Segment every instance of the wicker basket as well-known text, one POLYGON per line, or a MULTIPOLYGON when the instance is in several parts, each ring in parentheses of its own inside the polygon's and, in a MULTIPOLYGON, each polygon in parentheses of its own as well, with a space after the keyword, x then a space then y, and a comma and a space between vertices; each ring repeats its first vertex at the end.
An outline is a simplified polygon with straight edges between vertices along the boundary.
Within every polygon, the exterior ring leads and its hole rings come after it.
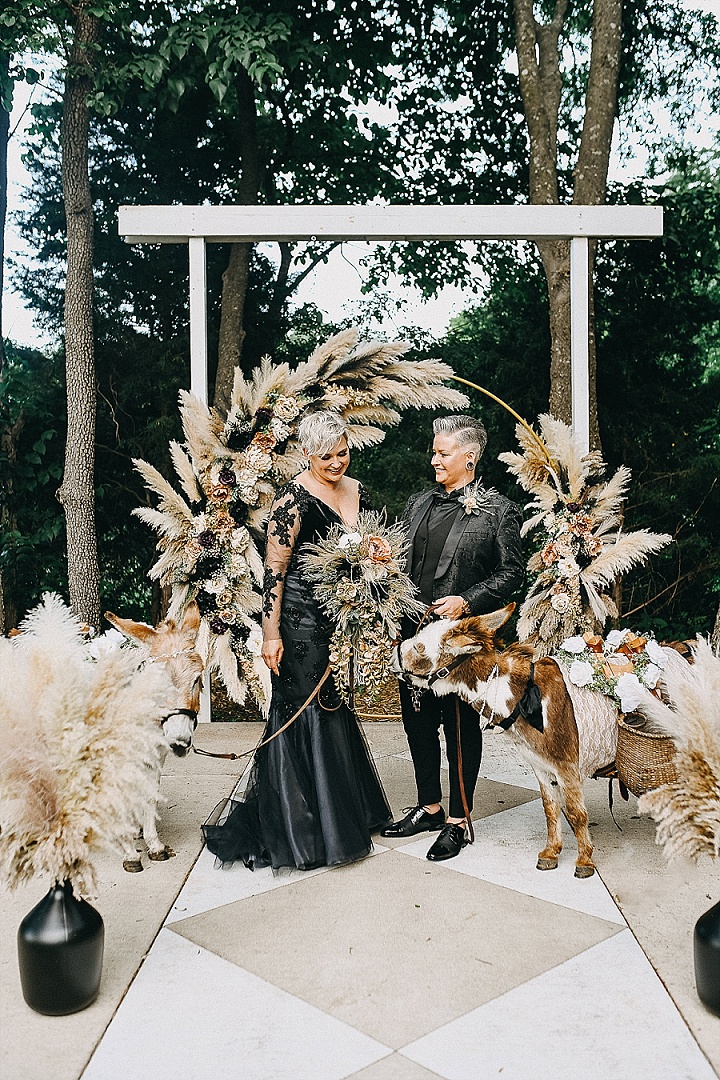
POLYGON ((618 739, 616 757, 617 774, 629 791, 638 796, 677 779, 678 775, 674 762, 676 750, 673 740, 667 736, 643 730, 625 723, 623 716, 618 716, 618 739))
POLYGON ((392 675, 379 690, 374 693, 360 696, 356 703, 356 714, 361 721, 400 721, 401 717, 398 680, 392 675))

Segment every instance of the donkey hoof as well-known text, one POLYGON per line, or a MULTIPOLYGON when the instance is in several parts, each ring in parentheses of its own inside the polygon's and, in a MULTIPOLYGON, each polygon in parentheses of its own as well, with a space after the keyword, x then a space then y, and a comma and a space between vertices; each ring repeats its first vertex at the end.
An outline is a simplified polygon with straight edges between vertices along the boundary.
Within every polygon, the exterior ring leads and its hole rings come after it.
POLYGON ((140 859, 131 860, 127 859, 123 861, 123 869, 130 873, 137 873, 143 871, 143 866, 140 859))
POLYGON ((556 869, 558 866, 558 861, 557 857, 548 858, 546 857, 539 857, 536 868, 541 871, 552 870, 556 869))
POLYGON ((165 847, 159 851, 155 852, 148 851, 149 858, 153 861, 166 861, 175 856, 175 853, 171 848, 165 847))
POLYGON ((574 872, 574 876, 581 879, 588 878, 594 874, 595 870, 594 866, 590 865, 577 865, 574 872))

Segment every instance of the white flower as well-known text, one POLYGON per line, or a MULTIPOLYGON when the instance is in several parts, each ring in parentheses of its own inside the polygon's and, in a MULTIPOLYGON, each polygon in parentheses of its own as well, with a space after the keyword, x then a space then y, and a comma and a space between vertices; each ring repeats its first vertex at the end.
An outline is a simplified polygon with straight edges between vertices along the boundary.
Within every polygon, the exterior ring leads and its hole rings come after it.
POLYGON ((559 593, 551 596, 550 604, 554 610, 560 614, 566 613, 571 608, 571 602, 569 596, 565 593, 559 593))
POLYGON ((98 660, 101 656, 105 656, 114 652, 124 644, 127 640, 124 635, 117 630, 112 628, 101 635, 92 639, 87 645, 87 652, 93 659, 98 660))
POLYGON ((249 546, 250 536, 248 530, 243 526, 239 526, 233 530, 230 541, 231 547, 237 550, 244 550, 249 546))
POLYGON ((582 636, 575 636, 562 641, 560 648, 567 652, 577 654, 581 653, 587 649, 586 642, 582 636))
POLYGON ((193 519, 193 526, 194 532, 198 535, 207 529, 207 521, 205 513, 201 513, 193 519))
POLYGON ((262 630, 256 626, 251 629, 246 642, 247 649, 253 656, 257 657, 261 655, 263 639, 262 630))
POLYGON ((587 686, 594 679, 594 670, 591 664, 587 661, 575 660, 571 665, 569 671, 569 677, 571 682, 575 685, 581 687, 587 686))
POLYGON ((270 422, 269 427, 272 434, 278 442, 283 442, 288 439, 292 432, 292 429, 281 420, 275 417, 270 422))
POLYGON ((211 594, 217 595, 224 591, 230 584, 227 578, 223 575, 208 580, 204 584, 204 590, 211 594))
POLYGON ((555 523, 555 516, 549 513, 544 517, 543 522, 544 526, 548 531, 552 530, 555 523))
POLYGON ((667 655, 662 647, 654 639, 649 639, 645 645, 645 651, 653 664, 662 669, 666 666, 667 660, 667 655))
POLYGON ((559 560, 557 565, 558 567, 558 572, 561 577, 574 577, 579 573, 580 567, 574 558, 568 557, 559 560))
POLYGON ((282 421, 290 421, 299 415, 300 409, 296 398, 289 396, 279 396, 272 407, 274 415, 282 421))
POLYGON ((362 540, 362 535, 356 532, 351 533, 344 533, 339 539, 337 543, 337 547, 343 550, 351 546, 356 546, 360 544, 362 540))
POLYGON ((619 630, 613 630, 606 635, 605 643, 606 651, 615 651, 629 633, 628 629, 623 629, 619 630))
POLYGON ((633 712, 647 697, 648 691, 644 688, 635 674, 625 673, 619 677, 616 687, 616 693, 619 697, 621 710, 625 713, 633 712))
POLYGON ((650 662, 642 671, 639 677, 644 685, 649 689, 653 689, 656 685, 662 673, 660 667, 650 662))

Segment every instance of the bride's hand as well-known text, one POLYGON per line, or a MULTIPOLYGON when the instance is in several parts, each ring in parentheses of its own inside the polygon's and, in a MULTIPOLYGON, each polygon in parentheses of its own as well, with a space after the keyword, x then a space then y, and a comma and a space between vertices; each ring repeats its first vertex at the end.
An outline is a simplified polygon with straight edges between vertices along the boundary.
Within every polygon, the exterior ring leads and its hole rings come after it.
POLYGON ((279 667, 284 650, 282 638, 263 641, 261 652, 262 659, 274 674, 279 675, 279 667))

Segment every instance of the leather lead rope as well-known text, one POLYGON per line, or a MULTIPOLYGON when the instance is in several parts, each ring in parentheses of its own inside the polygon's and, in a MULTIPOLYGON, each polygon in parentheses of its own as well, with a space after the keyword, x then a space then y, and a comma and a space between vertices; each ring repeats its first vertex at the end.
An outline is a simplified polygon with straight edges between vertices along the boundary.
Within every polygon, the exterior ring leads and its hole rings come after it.
POLYGON ((466 823, 469 839, 469 843, 474 843, 475 836, 469 808, 467 800, 464 782, 461 741, 461 726, 460 705, 459 698, 455 695, 456 730, 457 758, 457 767, 460 792, 466 823))
MULTIPOLYGON (((272 735, 261 742, 251 750, 239 754, 210 752, 197 747, 193 747, 194 753, 203 756, 232 760, 237 760, 253 754, 271 742, 291 726, 319 693, 321 689, 331 674, 331 665, 329 664, 320 680, 304 703, 287 722, 272 735)), ((324 711, 335 711, 334 709, 324 711)))

